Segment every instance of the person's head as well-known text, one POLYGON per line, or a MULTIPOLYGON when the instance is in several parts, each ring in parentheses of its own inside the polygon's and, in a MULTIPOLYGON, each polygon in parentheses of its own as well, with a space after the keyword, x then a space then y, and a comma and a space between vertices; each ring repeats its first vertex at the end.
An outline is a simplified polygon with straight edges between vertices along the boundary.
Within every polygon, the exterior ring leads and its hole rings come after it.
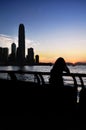
POLYGON ((54 68, 58 68, 63 69, 65 68, 66 64, 65 60, 61 57, 60 57, 55 61, 54 66, 54 68))
POLYGON ((55 62, 55 64, 64 65, 66 64, 65 60, 63 59, 65 58, 59 57, 55 62))

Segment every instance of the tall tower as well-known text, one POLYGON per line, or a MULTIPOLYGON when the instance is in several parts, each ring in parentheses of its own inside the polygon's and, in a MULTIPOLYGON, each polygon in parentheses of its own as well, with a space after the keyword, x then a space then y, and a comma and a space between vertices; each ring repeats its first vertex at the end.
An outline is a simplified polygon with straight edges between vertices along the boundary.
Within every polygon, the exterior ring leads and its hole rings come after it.
POLYGON ((12 43, 11 48, 11 52, 12 56, 16 58, 16 44, 14 43, 12 43))
POLYGON ((31 46, 31 48, 28 48, 28 62, 29 64, 33 64, 34 62, 34 50, 31 46))
POLYGON ((16 58, 16 45, 17 44, 13 43, 11 45, 11 52, 10 57, 10 61, 15 64, 16 58))
POLYGON ((24 64, 25 60, 25 29, 23 24, 21 24, 19 25, 18 36, 18 61, 20 65, 23 64, 24 64))

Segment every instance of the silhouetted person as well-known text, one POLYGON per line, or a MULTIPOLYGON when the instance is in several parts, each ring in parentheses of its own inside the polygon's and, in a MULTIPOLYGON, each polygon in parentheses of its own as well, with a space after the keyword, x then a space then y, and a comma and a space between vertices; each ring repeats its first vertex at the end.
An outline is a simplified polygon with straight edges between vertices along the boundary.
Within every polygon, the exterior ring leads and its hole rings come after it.
POLYGON ((49 83, 50 83, 52 87, 60 87, 64 85, 62 76, 63 72, 64 71, 68 73, 70 73, 70 72, 66 64, 65 60, 61 57, 59 57, 55 62, 53 68, 51 69, 49 83))
POLYGON ((65 120, 68 121, 71 119, 73 121, 76 117, 76 88, 74 87, 70 87, 69 85, 65 85, 64 87, 63 74, 63 72, 69 73, 70 75, 70 71, 65 61, 62 57, 59 57, 55 62, 52 68, 50 73, 50 77, 49 81, 50 85, 51 88, 55 88, 56 89, 50 89, 49 98, 50 99, 49 106, 49 110, 52 115, 55 115, 60 118, 60 116, 62 120, 62 117, 65 122, 65 120))

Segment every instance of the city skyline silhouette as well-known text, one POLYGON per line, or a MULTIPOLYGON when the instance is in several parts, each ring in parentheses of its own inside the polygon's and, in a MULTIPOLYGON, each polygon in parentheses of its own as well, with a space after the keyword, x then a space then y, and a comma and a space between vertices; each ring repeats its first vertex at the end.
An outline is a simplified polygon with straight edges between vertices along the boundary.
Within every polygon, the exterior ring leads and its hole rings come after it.
POLYGON ((34 55, 34 48, 31 47, 27 48, 27 55, 25 55, 25 49, 26 51, 25 46, 25 29, 24 24, 20 23, 19 25, 18 32, 18 47, 16 47, 16 43, 12 43, 11 46, 11 52, 9 55, 9 50, 6 46, 5 48, 0 47, 0 65, 27 65, 25 64, 31 65, 38 64, 39 62, 39 55, 34 55))
POLYGON ((26 47, 27 49, 30 45, 34 49, 36 54, 40 55, 40 62, 52 62, 54 63, 56 59, 60 56, 65 58, 66 62, 73 62, 71 63, 80 62, 86 62, 86 20, 85 16, 86 12, 86 2, 83 0, 55 0, 50 0, 52 1, 46 0, 40 0, 42 1, 36 0, 32 0, 26 1, 28 0, 16 1, 4 1, 0 0, 0 10, 1 8, 0 17, 0 44, 3 48, 7 46, 10 51, 10 47, 11 41, 15 43, 17 36, 16 30, 17 30, 19 23, 24 23, 26 30, 26 47))
MULTIPOLYGON (((14 43, 11 43, 11 51, 9 54, 9 48, 7 47, 0 47, 0 65, 21 65, 19 66, 26 65, 50 65, 54 63, 52 62, 40 62, 39 59, 40 59, 38 54, 35 54, 34 52, 34 48, 30 46, 28 47, 30 48, 24 48, 26 47, 25 32, 25 27, 23 23, 20 23, 18 29, 18 46, 17 48, 16 43, 12 42, 14 43)), ((79 65, 77 64, 82 65, 86 65, 86 62, 74 62, 76 63, 69 62, 65 62, 69 65, 79 65)))

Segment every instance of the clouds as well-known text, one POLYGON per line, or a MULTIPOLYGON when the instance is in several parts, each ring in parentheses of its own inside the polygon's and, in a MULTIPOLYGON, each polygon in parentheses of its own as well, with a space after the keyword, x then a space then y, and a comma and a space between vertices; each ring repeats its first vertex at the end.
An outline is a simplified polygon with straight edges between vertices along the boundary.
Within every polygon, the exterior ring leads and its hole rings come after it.
MULTIPOLYGON (((9 35, 0 34, 0 47, 5 47, 9 48, 9 52, 11 52, 11 44, 14 43, 15 43, 17 48, 18 44, 18 38, 17 37, 7 36, 9 35)), ((25 46, 27 51, 27 48, 33 47, 33 48, 39 45, 39 43, 37 42, 32 41, 34 40, 26 39, 25 42, 26 43, 25 46)))
POLYGON ((2 34, 0 34, 0 47, 6 47, 10 48, 10 47, 12 43, 17 41, 17 38, 13 38, 13 37, 2 34))
POLYGON ((39 42, 28 39, 26 39, 25 43, 26 41, 26 48, 38 46, 40 43, 39 42))

